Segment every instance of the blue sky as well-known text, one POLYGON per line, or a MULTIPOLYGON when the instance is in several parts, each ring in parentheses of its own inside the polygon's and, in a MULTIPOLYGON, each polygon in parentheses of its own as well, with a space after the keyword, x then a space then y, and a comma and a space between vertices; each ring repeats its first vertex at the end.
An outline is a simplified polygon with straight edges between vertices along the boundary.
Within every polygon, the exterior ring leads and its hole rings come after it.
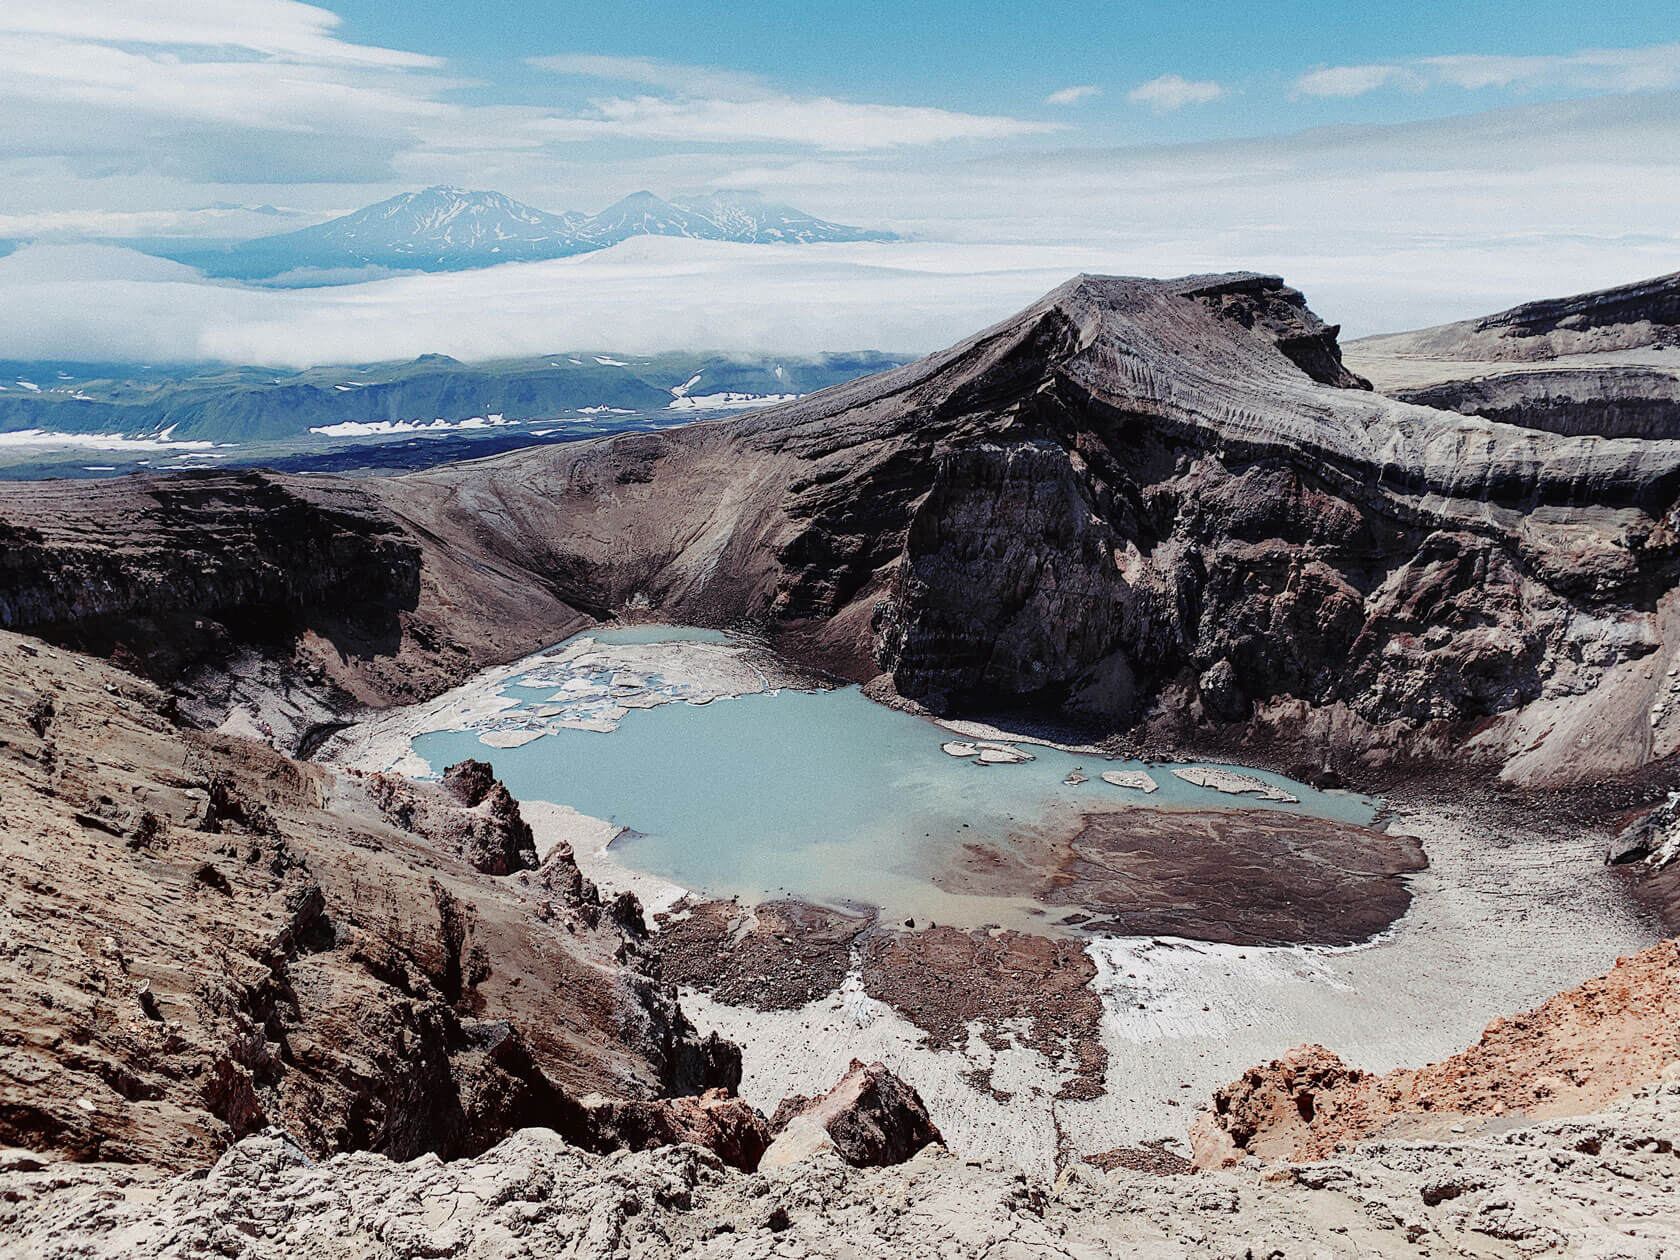
MULTIPOLYGON (((30 284, 28 315, 0 316, 0 343, 103 346, 145 324, 147 354, 226 343, 226 294, 191 293, 191 315, 169 304, 193 282, 108 246, 153 236, 240 237, 292 228, 433 182, 496 189, 545 209, 594 211, 640 187, 667 195, 746 187, 828 218, 896 230, 904 247, 779 255, 777 292, 809 293, 801 273, 847 286, 848 321, 816 322, 809 305, 768 318, 762 338, 799 325, 799 341, 921 350, 1078 269, 1164 274, 1249 267, 1280 271, 1351 331, 1366 332, 1474 314, 1527 298, 1617 283, 1680 268, 1680 5, 1641 0, 1594 6, 1552 0, 1401 4, 1318 2, 1176 3, 769 3, 324 0, 32 0, 0 5, 0 239, 31 243, 0 263, 0 284, 30 284), (919 276, 932 311, 922 329, 870 306, 870 285, 885 274, 919 276), (109 303, 145 300, 143 316, 113 304, 99 327, 89 326, 88 282, 108 284, 109 303)), ((524 312, 531 338, 574 336, 565 319, 596 291, 572 288, 544 315, 524 312)), ((281 340, 321 315, 298 301, 250 318, 281 340)), ((610 287, 647 267, 631 250, 579 271, 610 287)), ((640 325, 626 297, 623 338, 652 345, 655 300, 640 325)), ((695 301, 729 281, 729 263, 708 257, 695 301)), ((772 283, 760 260, 742 260, 738 283, 772 283)), ((724 337, 701 310, 682 335, 724 337)), ((455 287, 464 322, 482 303, 471 289, 455 287)), ((380 330, 367 344, 403 351, 380 330)))
POLYGON ((1317 98, 1294 90, 1295 80, 1318 67, 1401 63, 1440 56, 1566 57, 1588 48, 1635 48, 1680 39, 1680 7, 1656 0, 1584 6, 1576 0, 1476 0, 1422 5, 1261 0, 1230 3, 1005 2, 789 3, 767 0, 716 5, 644 0, 595 5, 506 0, 494 5, 346 0, 335 5, 347 39, 405 47, 442 56, 485 84, 472 93, 479 101, 567 102, 599 84, 560 84, 522 64, 531 55, 585 52, 708 66, 757 75, 791 91, 1067 123, 1075 140, 1097 137, 1112 142, 1221 138, 1344 122, 1404 121, 1506 103, 1584 94, 1562 74, 1501 88, 1373 91, 1354 98, 1317 98), (1226 94, 1207 105, 1161 112, 1135 106, 1126 95, 1143 84, 1169 75, 1222 85, 1226 94), (1047 96, 1077 85, 1100 88, 1074 111, 1045 106, 1047 96))

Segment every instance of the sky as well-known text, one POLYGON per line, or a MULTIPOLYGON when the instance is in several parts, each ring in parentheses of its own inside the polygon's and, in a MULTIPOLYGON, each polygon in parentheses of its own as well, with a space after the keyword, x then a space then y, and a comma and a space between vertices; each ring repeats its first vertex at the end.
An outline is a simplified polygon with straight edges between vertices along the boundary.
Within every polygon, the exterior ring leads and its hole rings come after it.
POLYGON ((927 350, 1001 316, 1077 270, 1163 275, 1241 267, 1280 272, 1352 335, 1415 326, 1680 269, 1680 5, 1446 0, 1433 5, 1252 0, 1242 3, 899 0, 895 3, 621 0, 608 4, 389 0, 30 0, 0 6, 0 238, 23 243, 0 267, 0 357, 230 358, 282 364, 440 352, 475 357, 607 344, 623 348, 927 350), (898 231, 901 245, 781 247, 621 247, 585 264, 523 264, 452 277, 399 277, 295 295, 215 283, 120 248, 125 239, 165 236, 239 237, 296 227, 434 182, 498 190, 544 209, 595 211, 637 188, 667 195, 746 187, 827 218, 898 231))

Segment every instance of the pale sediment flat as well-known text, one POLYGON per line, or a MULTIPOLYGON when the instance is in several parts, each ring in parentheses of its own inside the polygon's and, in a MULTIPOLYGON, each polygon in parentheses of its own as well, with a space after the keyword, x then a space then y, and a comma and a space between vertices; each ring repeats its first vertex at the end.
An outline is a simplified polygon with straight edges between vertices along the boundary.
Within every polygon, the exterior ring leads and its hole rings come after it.
POLYGON ((1140 791, 1146 794, 1152 794, 1159 791, 1159 785, 1148 771, 1103 771, 1100 776, 1102 781, 1113 786, 1140 791))
POLYGON ((539 858, 544 860, 560 842, 570 846, 579 869, 607 895, 628 891, 636 895, 648 918, 670 910, 689 891, 673 883, 624 866, 608 848, 623 829, 613 823, 582 814, 572 807, 538 800, 521 801, 521 814, 532 829, 539 858))
POLYGON ((702 993, 684 988, 681 1005, 701 1032, 715 1031, 744 1047, 741 1096, 769 1114, 790 1094, 819 1094, 856 1058, 881 1062, 917 1089, 951 1150, 964 1157, 1053 1176, 1059 1159, 1054 1095, 1066 1078, 1017 1035, 1011 1048, 996 1052, 972 1031, 962 1052, 928 1048, 925 1033, 885 1004, 866 995, 855 971, 837 991, 798 1010, 764 1012, 717 1002, 702 993), (994 1090, 1011 1096, 1007 1102, 964 1076, 987 1069, 994 1090))
POLYGON ((1053 1171, 1059 1136, 1073 1152, 1092 1153, 1166 1137, 1187 1153, 1187 1127, 1213 1090, 1299 1043, 1322 1042, 1356 1066, 1376 1071, 1438 1060, 1474 1042, 1490 1019, 1522 1010, 1607 969, 1618 958, 1654 942, 1656 934, 1622 906, 1594 839, 1566 840, 1515 829, 1495 833, 1453 813, 1407 809, 1394 822, 1424 840, 1432 868, 1413 879, 1413 907, 1391 930, 1370 944, 1345 948, 1238 946, 1157 938, 1097 938, 1089 945, 1104 1002, 1103 1041, 1109 1052, 1105 1096, 1087 1102, 1055 1099, 1062 1079, 1037 1052, 1023 1047, 995 1056, 976 1036, 964 1052, 930 1050, 921 1031, 879 1003, 843 990, 797 1011, 759 1012, 684 993, 684 1005, 702 1031, 716 1029, 745 1047, 743 1095, 767 1109, 790 1093, 814 1093, 854 1056, 879 1059, 918 1087, 952 1148, 960 1155, 1039 1172, 1053 1171), (964 1073, 988 1067, 1004 1101, 964 1079, 964 1073))
POLYGON ((1299 799, 1254 776, 1216 767, 1173 768, 1173 775, 1196 786, 1232 795, 1253 794, 1263 799, 1295 804, 1299 799))
POLYGON ((615 630, 583 634, 508 664, 488 669, 429 701, 375 714, 335 735, 319 751, 318 758, 369 772, 399 773, 414 778, 431 778, 433 768, 412 749, 414 737, 437 731, 474 729, 486 749, 516 748, 533 741, 554 726, 610 733, 627 710, 678 702, 704 704, 721 697, 755 694, 801 684, 806 681, 765 652, 749 645, 701 640, 612 642, 615 630), (534 712, 502 692, 514 684, 553 688, 551 703, 534 712))

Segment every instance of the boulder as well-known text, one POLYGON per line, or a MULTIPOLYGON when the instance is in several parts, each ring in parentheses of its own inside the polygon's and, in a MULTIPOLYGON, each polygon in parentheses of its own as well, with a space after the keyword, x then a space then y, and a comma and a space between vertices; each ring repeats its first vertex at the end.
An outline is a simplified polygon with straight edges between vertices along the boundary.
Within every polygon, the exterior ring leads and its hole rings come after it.
MULTIPOLYGON (((885 1166, 903 1163, 929 1144, 944 1142, 917 1091, 879 1062, 868 1064, 853 1058, 845 1075, 828 1093, 816 1099, 798 1095, 782 1100, 769 1126, 782 1146, 782 1134, 811 1153, 822 1146, 811 1131, 813 1125, 825 1132, 842 1159, 856 1166, 885 1166)), ((791 1151, 783 1150, 777 1158, 785 1158, 791 1151)))
POLYGON ((537 867, 538 861, 533 833, 521 815, 518 802, 494 775, 493 767, 487 763, 470 759, 445 768, 441 784, 455 799, 481 817, 463 820, 460 837, 463 855, 475 868, 485 873, 499 875, 537 867))

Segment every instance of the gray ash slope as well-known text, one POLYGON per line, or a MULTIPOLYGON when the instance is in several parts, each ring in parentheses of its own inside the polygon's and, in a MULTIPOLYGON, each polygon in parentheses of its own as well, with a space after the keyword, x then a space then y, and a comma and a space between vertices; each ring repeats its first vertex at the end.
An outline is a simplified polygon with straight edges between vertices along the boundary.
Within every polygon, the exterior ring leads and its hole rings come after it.
MULTIPOLYGON (((372 533, 413 559, 415 580, 359 613, 305 575, 338 554, 332 536, 308 557, 278 556, 273 652, 299 644, 350 695, 379 704, 421 695, 603 616, 628 611, 705 624, 757 624, 790 653, 940 709, 1026 706, 1146 740, 1340 767, 1474 765, 1532 783, 1604 778, 1668 758, 1680 736, 1667 694, 1680 540, 1674 532, 1680 441, 1566 436, 1413 405, 1376 394, 1342 364, 1335 334, 1278 278, 1243 273, 1168 281, 1079 276, 1010 320, 918 362, 735 419, 507 455, 366 484, 260 476, 199 480, 209 511, 190 532, 155 506, 170 484, 136 480, 74 505, 20 487, 0 516, 25 535, 38 560, 6 572, 0 607, 12 628, 41 629, 29 608, 68 608, 47 629, 73 643, 108 614, 103 586, 87 578, 101 549, 122 546, 132 564, 169 564, 165 551, 240 554, 270 527, 242 504, 276 494, 345 522, 347 555, 366 553, 372 533)), ((238 585, 188 607, 241 641, 251 602, 238 585)))
POLYGON ((1680 437, 1680 272, 1606 290, 1527 303, 1492 315, 1410 332, 1367 338, 1348 346, 1349 357, 1395 398, 1567 435, 1656 438, 1680 437))

